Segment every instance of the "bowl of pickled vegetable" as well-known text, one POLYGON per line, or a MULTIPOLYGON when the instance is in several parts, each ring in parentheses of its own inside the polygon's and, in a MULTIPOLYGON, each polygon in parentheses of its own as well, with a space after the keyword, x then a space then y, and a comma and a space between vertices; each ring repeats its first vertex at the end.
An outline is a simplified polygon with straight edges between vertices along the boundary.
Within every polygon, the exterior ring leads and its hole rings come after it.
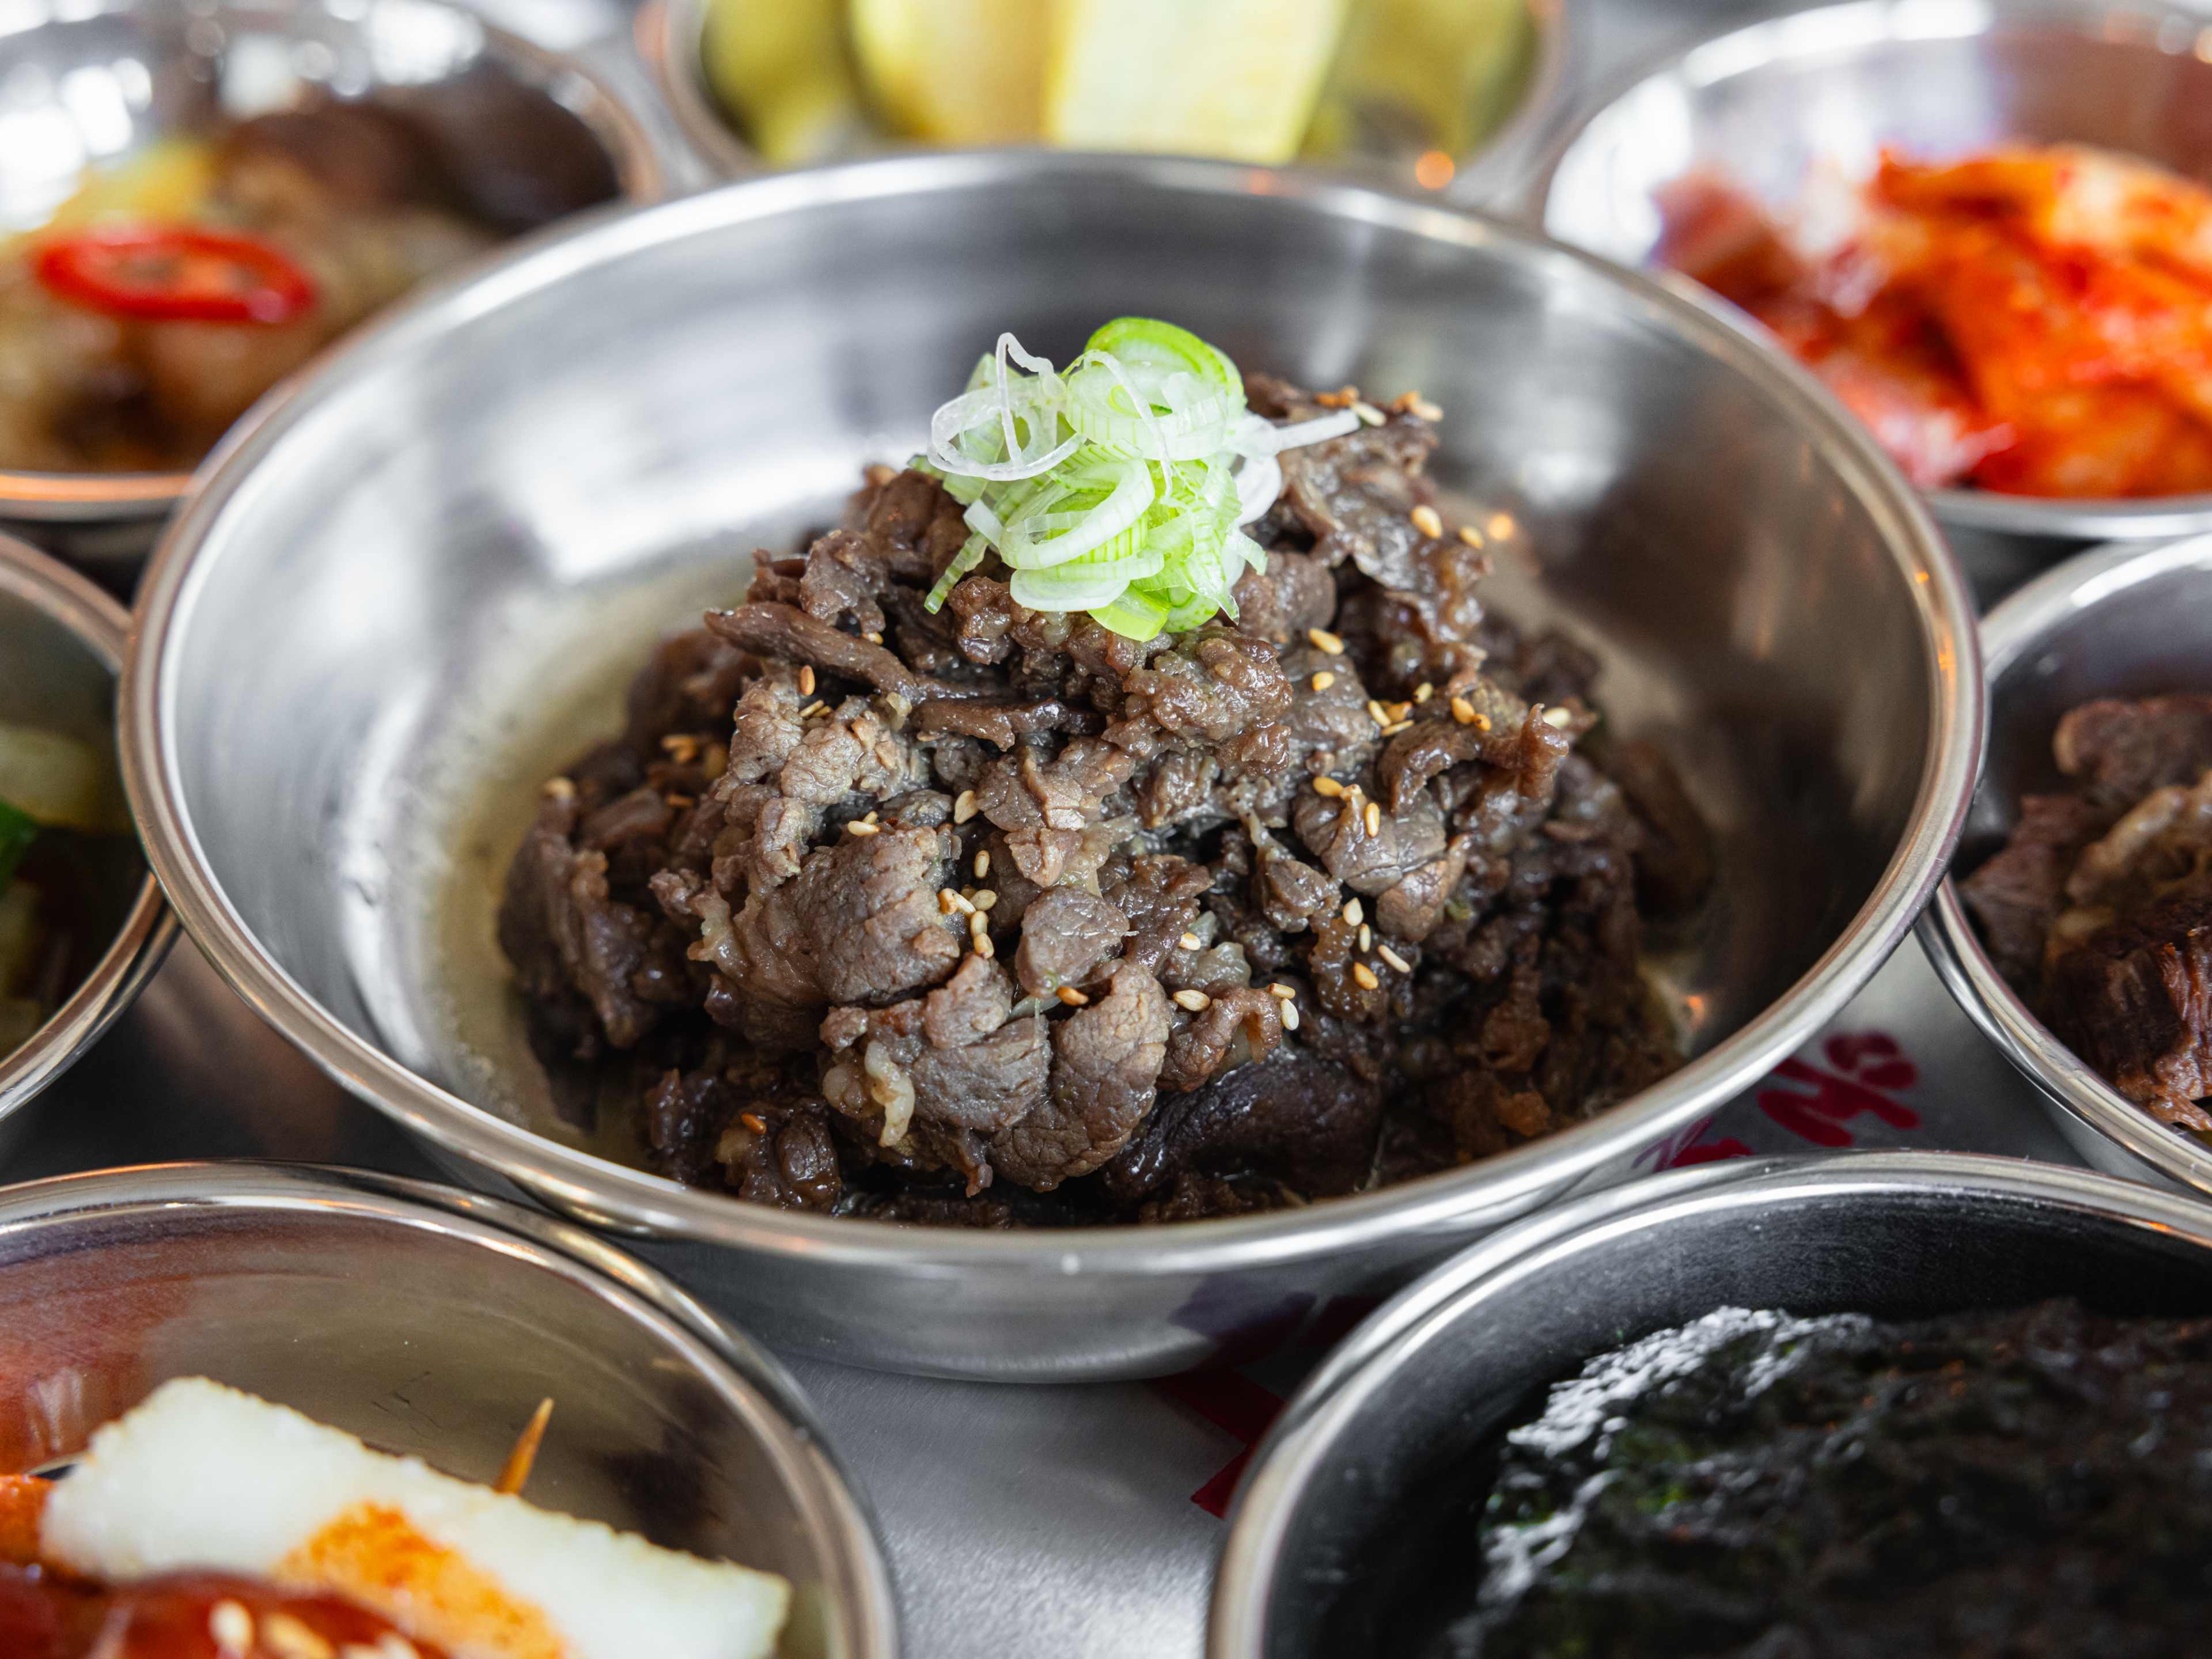
POLYGON ((163 957, 175 930, 132 830, 114 755, 112 706, 128 620, 119 607, 96 587, 18 541, 0 535, 0 1137, 10 1115, 67 1068, 131 1001, 163 957))

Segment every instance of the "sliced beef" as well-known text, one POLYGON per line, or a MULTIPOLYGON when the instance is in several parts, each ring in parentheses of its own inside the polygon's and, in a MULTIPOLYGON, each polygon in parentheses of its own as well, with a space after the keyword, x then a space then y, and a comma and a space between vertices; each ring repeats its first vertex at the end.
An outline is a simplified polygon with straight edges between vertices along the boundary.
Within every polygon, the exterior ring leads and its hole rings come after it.
POLYGON ((2054 1032, 2100 1074, 2164 1121, 2196 1131, 2212 1130, 2212 1116, 2198 1103, 2212 1094, 2212 888, 2201 885, 2158 899, 2057 955, 2051 963, 2045 1005, 2054 1032))
POLYGON ((2052 743, 2059 769, 2074 779, 2093 805, 2124 810, 2154 790, 2174 785, 2193 785, 2212 764, 2212 696, 2179 694, 2132 701, 2103 700, 2078 706, 2061 719, 2052 743))
POLYGON ((1152 1108, 1170 1034, 1169 1002, 1158 981, 1144 969, 1127 964, 1116 970, 1105 997, 1054 1024, 1048 1097, 1043 1105, 992 1139, 990 1160, 1000 1176, 1042 1192, 1097 1169, 1123 1147, 1152 1108))
POLYGON ((2078 794, 2024 797, 2019 822, 2006 846, 1960 884, 1961 896, 1981 925, 1994 963, 2015 988, 2031 994, 2039 980, 2047 935, 2065 904, 2065 884, 2081 849, 2100 834, 2108 817, 2078 794))

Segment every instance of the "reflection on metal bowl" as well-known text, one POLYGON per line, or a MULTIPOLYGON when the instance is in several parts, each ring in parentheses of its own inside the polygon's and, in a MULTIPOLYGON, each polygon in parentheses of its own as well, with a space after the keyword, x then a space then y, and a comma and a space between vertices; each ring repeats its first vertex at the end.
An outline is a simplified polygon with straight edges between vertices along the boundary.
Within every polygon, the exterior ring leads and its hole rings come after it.
MULTIPOLYGON (((1687 1170, 1591 1198, 1479 1245, 1407 1291, 1359 1329, 1298 1392, 1257 1453, 1234 1510, 1212 1605, 1207 1659, 1273 1659, 1401 1650, 1377 1639, 1431 1563, 1414 1520, 1441 1484, 1480 1478, 1465 1465, 1540 1389, 1618 1346, 1730 1306, 1814 1316, 1856 1310, 1890 1319, 2013 1307, 2069 1295, 2111 1314, 2201 1316, 2212 1299, 2212 1212, 2197 1204, 2086 1171, 1958 1154, 1863 1152, 1687 1170)), ((1449 1572, 1465 1581, 1470 1540, 1455 1530, 1449 1572)))
POLYGON ((1007 1379, 1144 1375, 1270 1340, 1573 1188, 1645 1166, 1843 1006, 1904 934, 1941 871, 1972 784, 1981 693, 1970 610, 1954 568, 1898 477, 1797 372, 1661 288, 1507 227, 1316 179, 1214 164, 1000 152, 900 158, 754 180, 576 231, 370 331, 240 437, 173 528, 149 574, 124 716, 132 800, 185 924, 258 1008, 338 1079, 471 1170, 614 1229, 781 1346, 884 1367, 1007 1379), (1006 1234, 913 1228, 751 1206, 627 1168, 557 1103, 531 1055, 490 927, 501 873, 553 769, 619 715, 621 686, 655 631, 741 592, 746 554, 830 516, 865 464, 912 453, 936 403, 1001 328, 1062 359, 1101 318, 1131 311, 1176 319, 1237 358, 1317 385, 1419 390, 1444 408, 1437 477, 1493 514, 1510 550, 1489 590, 1502 610, 1563 622, 1609 665, 1598 692, 1622 728, 1672 753, 1722 841, 1723 887, 1695 930, 1653 965, 1696 1058, 1657 1087, 1582 1126, 1453 1173, 1294 1211, 1175 1226, 1006 1234))
MULTIPOLYGON (((1351 112, 1351 120, 1362 134, 1344 155, 1322 159, 1373 182, 1436 193, 1447 200, 1479 207, 1499 205, 1537 161, 1568 116, 1583 55, 1583 0, 1527 0, 1525 38, 1517 41, 1496 81, 1495 95, 1504 100, 1498 114, 1476 125, 1483 134, 1474 149, 1459 155, 1426 147, 1413 115, 1351 112)), ((726 180, 757 172, 766 165, 708 82, 703 49, 711 0, 653 0, 639 17, 639 43, 684 137, 714 174, 726 180)))
MULTIPOLYGON (((1785 16, 1724 33, 1626 77, 1557 145, 1527 193, 1534 216, 1552 235, 1633 265, 1648 259, 1660 234, 1655 191, 1697 167, 1708 167, 1741 185, 1771 211, 1788 211, 1821 165, 1869 173, 1885 146, 1932 161, 1954 158, 2007 141, 2087 143, 2142 157, 2203 183, 2212 179, 2212 18, 2155 0, 2025 0, 2025 3, 1955 3, 1954 0, 1866 0, 1785 16)), ((1936 514, 1953 530, 2041 539, 2048 553, 2082 540, 2160 538, 2212 528, 2212 496, 2061 501, 1954 488, 1930 492, 1936 514)))
POLYGON ((0 1469, 46 1468, 79 1452, 91 1433, 173 1377, 207 1375, 466 1480, 491 1480, 533 1404, 550 1395, 556 1409, 532 1477, 531 1496, 546 1507, 636 1532, 659 1545, 782 1574, 797 1590, 784 1659, 896 1659, 892 1588, 871 1526, 782 1368, 663 1279, 574 1228, 517 1207, 393 1177, 283 1165, 172 1164, 70 1176, 11 1188, 0 1200, 0 1299, 10 1335, 0 1364, 0 1469))
MULTIPOLYGON (((130 621, 115 602, 89 583, 12 538, 0 535, 0 719, 65 732, 106 748, 112 732, 117 677, 119 672, 130 621)), ((103 953, 40 1030, 14 1052, 0 1052, 0 1141, 15 1127, 8 1120, 85 1052, 132 1001, 163 959, 178 931, 153 876, 134 863, 131 890, 113 896, 118 924, 103 953)))
MULTIPOLYGON (((660 168, 650 140, 612 92, 577 64, 485 24, 467 11, 432 0, 366 0, 354 5, 220 0, 188 9, 133 0, 95 0, 0 23, 0 45, 9 67, 0 104, 9 141, 0 158, 0 232, 34 228, 76 190, 87 169, 121 165, 162 138, 198 132, 216 118, 280 109, 316 96, 398 98, 466 149, 496 125, 501 142, 482 147, 491 184, 520 205, 564 199, 556 179, 569 172, 580 144, 628 199, 651 200, 663 192, 660 168)), ((184 473, 0 471, 0 525, 83 563, 128 569, 144 556, 190 481, 184 473)))
MULTIPOLYGON (((1967 823, 1962 862, 1996 849, 2018 821, 2022 794, 2055 792, 2062 784, 2052 757, 2053 731, 2069 708, 2097 697, 2145 697, 2166 691, 2212 693, 2212 536, 2145 550, 2122 545, 2079 556, 2023 587, 1990 614, 1983 627, 1990 720, 1986 765, 1967 823)), ((1947 880, 1919 926, 1920 938, 1947 985, 1977 1024, 2033 1083, 2055 1123, 2081 1158, 2100 1168, 2142 1180, 2155 1175, 2212 1194, 2212 1146, 2159 1121, 2106 1081, 2050 1032, 2006 981, 1988 954, 1954 882, 1947 880)))

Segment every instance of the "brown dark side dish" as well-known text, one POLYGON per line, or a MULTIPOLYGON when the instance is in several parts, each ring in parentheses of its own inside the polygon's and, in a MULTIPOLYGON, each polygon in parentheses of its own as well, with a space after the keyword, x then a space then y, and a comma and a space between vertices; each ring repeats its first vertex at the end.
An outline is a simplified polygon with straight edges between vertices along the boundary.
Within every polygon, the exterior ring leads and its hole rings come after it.
MULTIPOLYGON (((936 615, 922 601, 967 536, 959 506, 926 473, 875 469, 837 526, 795 558, 761 554, 746 602, 662 643, 630 690, 626 731, 555 778, 508 875, 499 928, 547 1060, 607 1109, 635 1111, 657 1170, 757 1202, 902 1221, 994 1226, 1194 1218, 1304 1204, 1480 1158, 1590 1117, 1679 1063, 1638 971, 1644 917, 1694 908, 1712 876, 1705 830, 1656 751, 1607 739, 1589 695, 1596 661, 1559 635, 1523 635, 1483 609, 1481 537, 1443 526, 1424 471, 1434 431, 1402 398, 1382 423, 1283 455, 1284 495, 1249 531, 1269 556, 1236 588, 1241 618, 1138 645, 1086 618, 1017 606, 994 562, 962 580, 936 615)), ((1279 422, 1326 413, 1312 394, 1253 376, 1250 408, 1279 422)))
POLYGON ((2052 744, 2057 767, 2073 785, 2065 793, 2026 797, 2008 843, 1961 884, 1996 967, 2060 1040, 2124 1094, 2163 1121, 2190 1131, 2212 1130, 2203 1101, 2212 1095, 2212 696, 2168 695, 2133 701, 2102 700, 2077 706, 2060 720, 2052 744))

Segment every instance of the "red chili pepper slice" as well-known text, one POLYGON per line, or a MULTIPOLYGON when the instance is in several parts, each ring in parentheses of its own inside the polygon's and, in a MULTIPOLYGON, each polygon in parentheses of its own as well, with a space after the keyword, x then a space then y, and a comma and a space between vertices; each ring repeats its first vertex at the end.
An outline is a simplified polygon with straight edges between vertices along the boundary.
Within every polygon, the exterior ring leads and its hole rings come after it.
POLYGON ((278 249, 249 237, 183 226, 109 228, 45 242, 35 255, 34 270, 43 285, 61 298, 113 314, 156 320, 198 320, 274 325, 292 320, 314 304, 318 295, 313 278, 278 249))

